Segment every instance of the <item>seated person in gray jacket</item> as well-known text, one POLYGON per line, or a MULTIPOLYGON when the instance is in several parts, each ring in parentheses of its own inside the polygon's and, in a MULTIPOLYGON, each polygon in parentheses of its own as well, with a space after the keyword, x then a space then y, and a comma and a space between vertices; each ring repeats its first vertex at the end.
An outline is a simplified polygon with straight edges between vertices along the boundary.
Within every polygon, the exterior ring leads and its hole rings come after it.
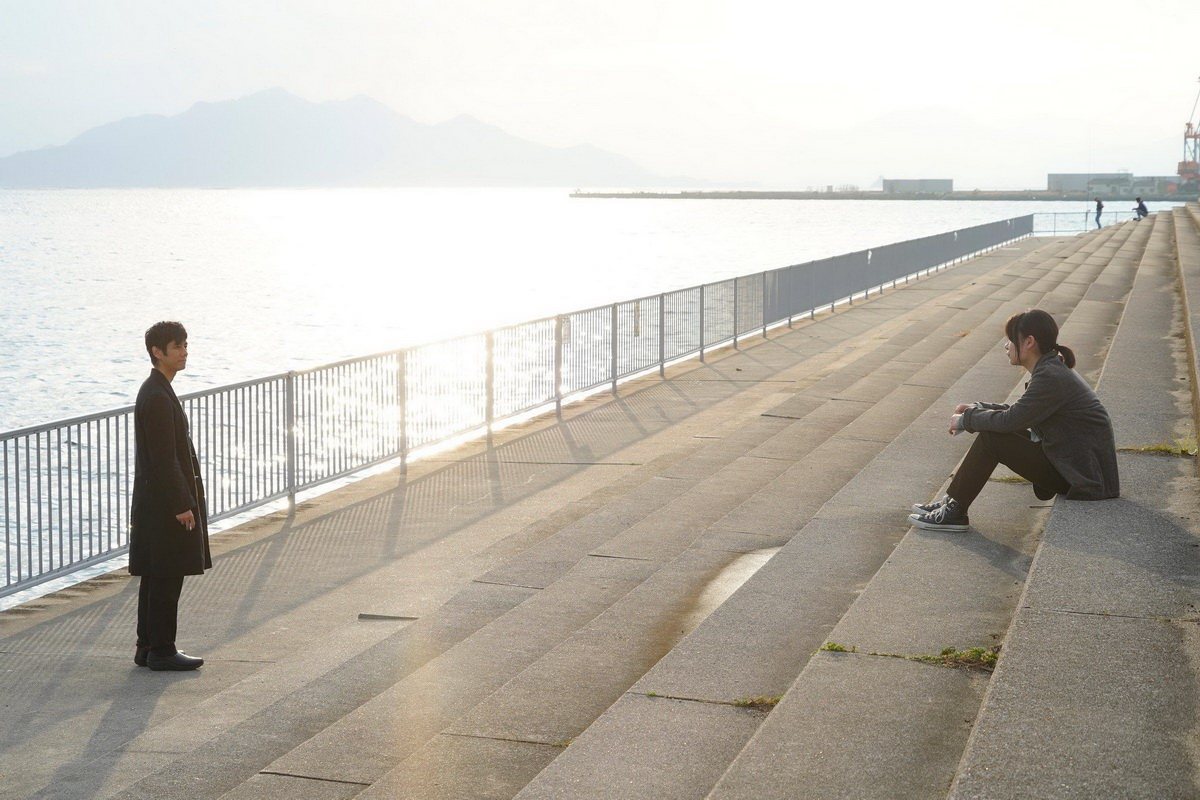
POLYGON ((1031 374, 1024 393, 1013 405, 979 403, 958 405, 950 419, 950 434, 965 431, 978 434, 943 499, 930 504, 913 506, 912 525, 928 530, 965 531, 969 528, 968 509, 1000 462, 1032 483, 1037 497, 1044 500, 1059 494, 1074 500, 1101 500, 1119 496, 1119 482, 1114 435, 1109 415, 1089 385, 1074 370, 1075 358, 1071 349, 1057 343, 1058 327, 1050 313, 1036 309, 1012 316, 1005 325, 1006 349, 1010 363, 1024 368, 1031 374))

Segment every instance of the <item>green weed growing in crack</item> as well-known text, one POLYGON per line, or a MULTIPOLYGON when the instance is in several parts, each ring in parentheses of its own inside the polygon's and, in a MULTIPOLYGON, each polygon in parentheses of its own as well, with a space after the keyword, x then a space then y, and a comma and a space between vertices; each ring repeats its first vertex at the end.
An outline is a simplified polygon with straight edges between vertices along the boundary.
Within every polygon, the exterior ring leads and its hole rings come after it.
POLYGON ((911 660, 932 665, 990 672, 994 670, 1000 649, 999 644, 989 647, 975 647, 960 651, 953 647, 947 647, 935 655, 918 655, 870 651, 868 655, 881 657, 911 660))
POLYGON ((645 696, 651 698, 659 697, 658 693, 654 691, 648 691, 645 696))
POLYGON ((733 700, 733 705, 743 708, 748 708, 768 712, 774 708, 781 700, 782 696, 773 697, 763 696, 749 698, 741 698, 733 700))
POLYGON ((961 651, 953 647, 944 648, 938 655, 930 655, 914 656, 913 659, 926 663, 950 667, 962 667, 990 672, 994 670, 999 655, 1000 645, 996 645, 989 647, 974 647, 961 651))
POLYGON ((1197 439, 1194 431, 1190 430, 1182 437, 1174 438, 1172 444, 1164 443, 1151 445, 1118 447, 1118 451, 1133 452, 1166 455, 1181 457, 1196 457, 1198 450, 1197 439))
POLYGON ((827 642, 819 648, 819 651, 836 652, 857 652, 857 648, 854 646, 847 648, 846 646, 833 642, 827 642))
POLYGON ((1031 482, 1018 475, 1006 475, 1002 476, 989 478, 990 481, 1013 484, 1028 484, 1031 482))

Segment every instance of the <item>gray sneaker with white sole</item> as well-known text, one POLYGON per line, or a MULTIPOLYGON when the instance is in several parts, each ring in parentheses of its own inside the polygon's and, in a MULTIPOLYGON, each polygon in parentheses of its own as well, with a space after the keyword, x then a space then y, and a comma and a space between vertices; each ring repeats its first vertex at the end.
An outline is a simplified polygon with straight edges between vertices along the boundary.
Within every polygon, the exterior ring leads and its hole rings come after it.
POLYGON ((957 501, 949 499, 937 508, 927 513, 921 514, 912 514, 908 517, 914 526, 926 530, 956 532, 966 532, 969 528, 969 517, 965 510, 960 507, 957 501))

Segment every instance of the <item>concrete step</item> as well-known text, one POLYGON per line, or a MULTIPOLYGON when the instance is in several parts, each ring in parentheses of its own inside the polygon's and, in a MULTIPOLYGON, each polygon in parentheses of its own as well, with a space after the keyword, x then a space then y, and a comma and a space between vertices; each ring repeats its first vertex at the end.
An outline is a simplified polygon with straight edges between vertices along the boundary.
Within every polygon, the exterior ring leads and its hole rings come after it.
MULTIPOLYGON (((370 762, 376 750, 370 745, 370 731, 379 729, 380 720, 395 719, 411 706, 406 687, 398 685, 384 697, 359 710, 354 716, 333 727, 285 758, 269 767, 271 771, 293 774, 312 774, 318 767, 325 770, 319 774, 326 777, 333 776, 341 780, 363 780, 372 777, 375 766, 370 762), (339 752, 338 741, 355 743, 352 753, 339 752)), ((388 738, 381 745, 382 757, 396 758, 396 749, 408 746, 405 742, 388 738)), ((469 644, 464 644, 464 658, 496 659, 494 653, 486 649, 472 656, 469 644)), ((434 666, 430 669, 449 670, 449 665, 434 666)), ((486 680, 476 684, 480 689, 487 689, 486 680)), ((487 667, 494 673, 498 671, 494 663, 487 667)), ((694 573, 696 566, 694 562, 691 566, 694 573)))
MULTIPOLYGON (((467 739, 471 734, 457 730, 461 727, 466 728, 477 726, 482 722, 487 723, 481 720, 475 720, 471 717, 466 717, 460 724, 456 724, 455 728, 451 728, 451 735, 460 735, 467 739)), ((428 757, 428 748, 438 748, 444 746, 438 742, 431 742, 431 746, 427 746, 425 753, 420 753, 415 757, 423 761, 428 757)), ((547 735, 566 735, 577 729, 578 724, 576 721, 576 728, 567 727, 554 729, 558 733, 552 733, 547 735)), ((394 789, 391 782, 385 782, 380 783, 380 788, 374 789, 374 792, 390 792, 394 789)), ((407 761, 397 772, 402 776, 396 780, 403 780, 403 775, 407 775, 409 771, 407 761)), ((593 705, 600 704, 600 709, 605 701, 598 698, 589 698, 588 703, 593 705)), ((584 679, 582 680, 576 680, 577 684, 583 684, 594 685, 596 681, 590 681, 584 679)), ((521 735, 510 731, 505 733, 503 738, 516 738, 517 735, 521 735)), ((545 730, 541 730, 541 733, 528 733, 528 729, 524 735, 533 736, 538 735, 547 736, 545 730)), ((557 674, 563 670, 558 669, 548 669, 546 674, 557 674)), ((588 714, 581 715, 585 722, 589 716, 594 716, 594 710, 588 714)), ((505 716, 498 713, 492 715, 494 723, 498 717, 505 716)), ((456 750, 460 750, 465 746, 460 743, 455 745, 456 750)), ((634 602, 635 593, 631 593, 629 601, 634 602)), ((539 680, 530 679, 531 684, 538 684, 539 680)), ((640 602, 637 607, 643 608, 646 603, 640 602)), ((487 711, 481 711, 480 716, 487 716, 487 711)), ((511 717, 505 718, 504 722, 511 723, 511 717)), ((844 483, 846 479, 843 476, 839 483, 844 483)), ((497 735, 497 732, 492 732, 486 735, 497 735)), ((504 705, 497 700, 497 706, 504 705)), ((542 741, 546 741, 545 737, 542 741)), ((515 694, 518 691, 514 690, 515 694)), ((613 627, 620 627, 619 625, 613 627)))
MULTIPOLYGON (((515 439, 470 462, 413 477, 401 490, 361 501, 356 487, 342 493, 352 495, 343 512, 336 507, 322 518, 301 507, 294 522, 272 537, 238 534, 214 574, 188 586, 184 608, 204 607, 209 613, 182 619, 182 627, 208 658, 203 689, 215 692, 235 687, 220 725, 243 722, 296 687, 292 665, 319 632, 349 625, 364 628, 330 644, 348 660, 391 629, 386 618, 355 624, 358 613, 419 619, 378 651, 382 657, 407 648, 432 655, 454 641, 452 631, 471 632, 491 613, 493 618, 530 595, 529 590, 474 587, 457 603, 446 603, 464 585, 507 557, 514 538, 528 540, 545 532, 548 522, 560 527, 640 487, 654 489, 630 498, 623 509, 630 514, 650 514, 673 490, 697 483, 704 470, 672 475, 671 483, 655 486, 650 478, 676 466, 706 442, 684 429, 667 452, 640 465, 617 464, 620 476, 595 478, 586 486, 562 490, 571 478, 548 484, 540 479, 536 465, 552 460, 563 436, 551 431, 515 439), (377 548, 352 547, 343 555, 329 552, 329 544, 358 540, 378 520, 387 524, 377 548), (488 493, 479 476, 494 473, 507 488, 507 507, 481 506, 488 493), (319 560, 325 573, 300 587, 289 584, 319 560), (521 479, 538 478, 537 500, 521 502, 521 479), (256 702, 247 702, 243 688, 276 685, 276 693, 251 689, 256 702), (407 554, 391 534, 398 527, 405 531, 407 554), (232 638, 221 638, 228 626, 248 626, 232 638), (546 496, 552 488, 566 499, 555 507, 546 496), (430 616, 444 607, 455 622, 430 616), (553 508, 552 519, 538 519, 553 508)), ((78 698, 94 691, 94 672, 78 665, 99 659, 123 669, 127 663, 135 585, 97 605, 77 611, 74 619, 50 619, 20 627, 2 643, 6 655, 19 661, 12 671, 13 680, 45 670, 48 658, 56 676, 53 701, 30 704, 29 713, 78 723, 78 698)), ((71 757, 84 762, 73 772, 89 782, 110 776, 101 763, 121 761, 123 776, 136 775, 135 760, 147 771, 165 759, 163 745, 132 724, 112 727, 71 757)), ((733 403, 739 396, 715 381, 666 388, 648 418, 629 425, 640 439, 667 425, 684 428, 697 424, 674 406, 693 412, 705 403, 733 403)), ((133 717, 150 729, 194 705, 197 725, 177 724, 214 736, 222 729, 205 716, 215 707, 192 693, 173 693, 169 702, 146 703, 137 684, 119 702, 146 709, 133 717)), ((596 446, 609 443, 592 431, 609 431, 630 415, 630 408, 614 408, 606 416, 598 410, 568 419, 580 428, 569 432, 573 448, 584 447, 599 461, 619 451, 621 461, 649 449, 640 441, 622 451, 596 446)), ((62 734, 57 727, 31 726, 4 756, 13 765, 27 754, 34 759, 62 734)), ((853 320, 839 319, 839 330, 795 348, 806 356, 851 337, 853 320)), ((69 780, 40 759, 43 779, 69 780)), ((704 422, 698 430, 721 432, 721 419, 704 422)), ((722 413, 724 419, 740 413, 762 397, 722 413)), ((580 467, 541 467, 561 476, 580 467)), ((724 368, 719 361, 703 368, 706 377, 724 368)), ((195 743, 193 736, 177 740, 183 753, 195 743)), ((325 659, 315 658, 310 666, 318 676, 325 659)), ((107 725, 98 707, 95 724, 107 725)))
POLYGON ((1188 371, 1193 392, 1194 430, 1200 431, 1200 343, 1197 339, 1200 334, 1200 204, 1190 203, 1184 208, 1173 209, 1178 276, 1180 284, 1181 313, 1188 360, 1188 371))
MULTIPOLYGON (((713 798, 784 797, 796 782, 830 788, 816 790, 812 796, 939 796, 949 784, 986 684, 986 675, 872 654, 935 655, 946 647, 986 647, 1000 643, 1010 620, 1036 543, 1043 511, 1026 486, 996 485, 983 494, 972 509, 973 532, 967 536, 910 530, 858 599, 829 634, 828 639, 858 652, 817 652, 778 706, 712 792, 713 798), (756 774, 768 762, 781 763, 763 785, 756 774), (846 724, 870 718, 871 724, 846 724)), ((1099 325, 1094 307, 1084 323, 1072 313, 1063 326, 1061 340, 1079 348, 1080 367, 1095 374, 1100 363, 1093 354, 1103 348, 1122 310, 1119 303, 1108 302, 1108 325, 1099 325)), ((1104 273, 1127 272, 1122 264, 1144 246, 1144 236, 1136 236, 1113 255, 1104 273)), ((1093 285, 1111 296, 1103 274, 1093 285)), ((1024 387, 1018 385, 1009 396, 1018 397, 1024 387)))
MULTIPOLYGON (((1191 666, 1200 655, 1195 623, 1200 597, 1200 490, 1192 460, 1138 452, 1119 452, 1122 498, 1094 503, 1059 501, 1050 516, 1022 598, 950 794, 953 798, 1046 796, 1065 797, 1198 797, 1193 712, 1200 694, 1191 666)), ((1098 389, 1112 417, 1119 441, 1169 440, 1185 432, 1193 415, 1191 392, 1176 379, 1187 374, 1174 250, 1179 216, 1160 212, 1098 389)))
MULTIPOLYGON (((410 737, 381 736, 372 733, 381 730, 383 721, 400 719, 412 705, 411 686, 398 684, 384 696, 374 701, 269 767, 271 772, 366 782, 378 776, 377 760, 396 759, 409 745, 410 737), (377 747, 372 745, 373 739, 381 739, 377 747), (340 743, 352 743, 352 748, 340 743)), ((668 585, 701 581, 732 558, 723 548, 710 548, 682 564, 676 564, 677 572, 667 572, 661 579, 668 585)), ((504 664, 498 663, 494 645, 476 652, 469 641, 463 647, 462 661, 454 661, 456 654, 448 654, 449 662, 429 666, 439 672, 477 672, 480 668, 467 662, 471 659, 484 660, 490 677, 502 673, 504 664)), ((673 556, 679 545, 671 546, 669 536, 656 540, 657 551, 632 556, 637 562, 662 562, 673 556)), ((681 531, 691 530, 691 538, 706 526, 695 524, 694 515, 691 523, 680 526, 677 520, 661 519, 654 522, 659 528, 681 531)), ((629 531, 631 544, 655 534, 655 527, 636 525, 629 531)), ((751 488, 765 480, 761 464, 746 467, 751 488)), ((720 484, 731 480, 728 475, 703 491, 719 497, 727 493, 720 484)), ((807 420, 832 434, 836 431, 835 419, 807 420)), ((635 618, 617 624, 618 628, 636 629, 638 622, 635 618)), ((416 736, 422 728, 408 724, 406 729, 416 736)), ((480 680, 473 685, 486 690, 488 681, 480 680)), ((617 674, 629 665, 617 665, 611 671, 617 674)), ((559 670, 547 668, 551 679, 559 670)), ((636 666, 637 657, 624 659, 636 666)), ((523 609, 517 609, 512 616, 519 616, 523 609)), ((632 600, 640 609, 645 604, 632 600)), ((623 555, 597 552, 596 555, 623 555)), ((574 555, 586 557, 586 551, 574 555)), ((529 748, 517 748, 528 754, 529 748)), ((684 508, 674 513, 688 513, 684 508)))
MULTIPOLYGON (((689 638, 671 652, 523 793, 522 797, 564 796, 578 791, 580 796, 693 796, 700 786, 706 791, 757 724, 755 713, 729 705, 734 698, 781 693, 838 615, 813 614, 834 591, 845 596, 841 609, 854 599, 854 584, 863 582, 886 556, 897 537, 886 517, 898 515, 894 509, 868 520, 867 509, 849 503, 839 508, 835 497, 811 523, 689 638), (873 535, 856 548, 848 548, 841 533, 848 518, 873 535), (663 754, 681 759, 685 769, 662 770, 663 754), (797 627, 816 629, 812 640, 797 647, 797 627), (619 764, 624 783, 600 780, 601 775, 615 774, 619 764), (646 697, 651 693, 685 700, 646 697)), ((842 491, 853 493, 856 484, 871 486, 879 474, 861 474, 842 491)), ((874 463, 884 463, 883 471, 894 470, 896 462, 881 455, 874 463)), ((1011 310, 1005 309, 990 322, 995 328, 1011 310)), ((995 346, 995 331, 990 333, 988 347, 995 346)))
MULTIPOLYGON (((209 660, 201 683, 172 676, 149 696, 139 676, 111 698, 120 716, 105 716, 105 704, 75 701, 95 694, 95 664, 106 663, 127 671, 129 629, 135 593, 127 587, 72 610, 69 595, 34 610, 2 641, 15 687, 51 666, 55 677, 52 694, 9 693, 30 705, 30 715, 13 710, 4 738, 24 741, 1 757, 20 765, 23 752, 40 763, 20 792, 25 797, 44 781, 107 793, 166 767, 176 778, 158 787, 165 793, 194 791, 193 774, 174 763, 199 752, 224 769, 253 743, 267 742, 267 751, 284 752, 292 744, 280 731, 303 736, 334 720, 535 594, 537 589, 469 582, 541 537, 598 511, 694 454, 694 430, 725 431, 737 415, 721 405, 770 408, 773 391, 738 381, 734 358, 722 358, 689 373, 695 380, 631 388, 621 402, 600 401, 566 412, 564 425, 499 432, 492 449, 462 463, 413 465, 407 483, 380 493, 380 485, 395 478, 372 479, 338 493, 341 502, 301 506, 294 520, 269 520, 243 527, 222 543, 222 569, 185 589, 185 607, 205 610, 182 621, 209 660), (90 738, 67 734, 66 726, 96 731, 90 738), (621 470, 618 477, 595 477, 610 467, 621 470), (578 464, 582 456, 602 464, 590 469, 578 464), (181 732, 178 739, 156 735, 165 731, 181 732), (394 531, 407 533, 399 548, 394 531), (655 450, 655 436, 670 442, 655 450), (626 463, 631 453, 645 463, 626 463)), ((812 355, 815 364, 825 351, 880 327, 879 319, 895 317, 899 292, 886 294, 861 309, 829 316, 790 355, 812 355)), ((954 286, 971 275, 969 263, 904 290, 930 293, 938 283, 954 286)), ((628 573, 593 576, 598 592, 619 591, 628 573)), ((698 481, 701 471, 680 471, 671 482, 698 481)), ((234 781, 241 768, 233 764, 216 781, 234 781)), ((655 492, 636 499, 653 511, 655 492)))

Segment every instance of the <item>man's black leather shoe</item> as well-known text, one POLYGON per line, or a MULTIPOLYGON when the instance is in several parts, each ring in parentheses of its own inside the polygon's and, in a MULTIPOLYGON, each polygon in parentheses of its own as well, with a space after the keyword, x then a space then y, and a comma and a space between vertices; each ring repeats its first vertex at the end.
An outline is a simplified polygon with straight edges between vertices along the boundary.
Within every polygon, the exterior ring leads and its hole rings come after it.
POLYGON ((149 651, 149 647, 136 646, 135 651, 134 662, 136 666, 143 667, 147 666, 147 659, 149 651))
POLYGON ((188 656, 180 651, 168 656, 160 656, 150 652, 147 658, 147 666, 152 670, 158 671, 169 670, 180 671, 191 670, 201 667, 204 662, 202 658, 188 656))

